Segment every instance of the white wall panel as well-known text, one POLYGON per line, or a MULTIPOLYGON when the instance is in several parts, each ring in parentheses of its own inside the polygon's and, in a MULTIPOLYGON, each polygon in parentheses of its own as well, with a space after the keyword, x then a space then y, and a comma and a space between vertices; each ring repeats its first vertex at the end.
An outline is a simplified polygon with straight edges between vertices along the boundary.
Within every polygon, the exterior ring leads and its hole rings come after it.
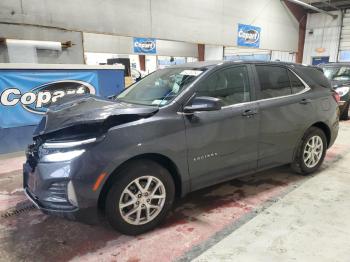
POLYGON ((87 33, 83 33, 84 45, 84 52, 104 53, 125 54, 129 54, 133 53, 132 38, 130 37, 125 37, 109 35, 99 34, 87 33))
POLYGON ((237 24, 242 23, 255 25, 262 28, 260 48, 264 49, 290 51, 297 51, 298 33, 298 23, 280 0, 190 0, 69 0, 52 1, 45 0, 0 0, 0 22, 37 25, 41 26, 54 27, 77 31, 126 36, 154 37, 158 39, 217 45, 236 46, 237 24))
POLYGON ((306 30, 304 50, 303 59, 303 64, 312 64, 312 57, 323 56, 330 56, 330 62, 337 62, 339 39, 340 31, 341 17, 340 12, 333 12, 334 14, 338 14, 338 17, 335 19, 327 15, 319 13, 308 14, 306 30), (324 48, 324 52, 319 53, 315 50, 318 48, 324 48))
POLYGON ((189 57, 198 57, 198 46, 197 44, 182 42, 175 41, 157 40, 156 45, 157 43, 157 55, 164 56, 170 56, 189 57))
MULTIPOLYGON (((84 44, 85 52, 103 53, 122 54, 133 54, 133 38, 131 37, 117 36, 100 34, 88 33, 84 33, 84 44)), ((166 56, 196 57, 198 57, 198 49, 197 44, 188 43, 175 41, 157 40, 156 45, 157 51, 157 55, 166 56)))
POLYGON ((209 45, 205 45, 205 56, 204 60, 206 61, 213 60, 223 60, 223 52, 224 48, 223 46, 209 45))

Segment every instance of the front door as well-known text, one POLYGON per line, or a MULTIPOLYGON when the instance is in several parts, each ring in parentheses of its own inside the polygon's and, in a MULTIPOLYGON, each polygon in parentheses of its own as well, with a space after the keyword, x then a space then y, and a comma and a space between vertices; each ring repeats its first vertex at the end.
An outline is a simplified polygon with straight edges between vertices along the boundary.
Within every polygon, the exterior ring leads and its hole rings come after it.
POLYGON ((188 161, 193 190, 223 181, 246 172, 256 169, 257 165, 258 121, 259 114, 256 102, 251 102, 253 97, 252 86, 252 82, 248 72, 250 68, 246 66, 240 65, 221 69, 212 73, 209 76, 198 83, 195 91, 197 96, 207 96, 219 98, 223 101, 224 106, 221 110, 206 112, 197 112, 192 115, 185 116, 186 134, 188 149, 188 161))

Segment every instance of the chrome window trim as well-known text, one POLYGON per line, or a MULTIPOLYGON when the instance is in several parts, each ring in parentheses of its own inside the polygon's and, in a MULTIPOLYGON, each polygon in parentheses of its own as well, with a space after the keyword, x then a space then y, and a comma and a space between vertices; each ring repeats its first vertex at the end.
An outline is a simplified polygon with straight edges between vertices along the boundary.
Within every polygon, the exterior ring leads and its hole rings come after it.
POLYGON ((302 82, 303 86, 304 84, 304 89, 301 91, 297 93, 288 95, 280 96, 270 98, 260 99, 255 101, 264 101, 275 100, 277 99, 290 97, 298 95, 305 93, 310 90, 311 90, 310 86, 298 75, 293 71, 288 68, 286 69, 290 71, 302 82))
MULTIPOLYGON (((274 100, 284 98, 292 97, 298 95, 308 92, 308 91, 312 89, 310 87, 299 75, 289 68, 285 68, 288 70, 292 73, 301 81, 304 86, 304 89, 301 91, 297 93, 288 95, 281 96, 269 98, 255 100, 253 101, 244 102, 230 105, 224 106, 223 105, 222 109, 231 108, 248 105, 252 103, 257 103, 255 102, 274 100)), ((176 114, 183 115, 192 115, 193 113, 176 112, 178 113, 176 114)))
POLYGON ((299 95, 305 93, 310 90, 311 90, 310 86, 298 75, 292 70, 291 71, 288 67, 287 70, 288 70, 294 74, 302 83, 304 85, 304 89, 301 91, 297 93, 288 95, 280 96, 269 98, 261 99, 253 101, 239 103, 232 105, 222 107, 222 108, 226 108, 233 107, 238 105, 241 106, 255 102, 265 101, 274 100, 282 98, 285 98, 294 96, 299 95))

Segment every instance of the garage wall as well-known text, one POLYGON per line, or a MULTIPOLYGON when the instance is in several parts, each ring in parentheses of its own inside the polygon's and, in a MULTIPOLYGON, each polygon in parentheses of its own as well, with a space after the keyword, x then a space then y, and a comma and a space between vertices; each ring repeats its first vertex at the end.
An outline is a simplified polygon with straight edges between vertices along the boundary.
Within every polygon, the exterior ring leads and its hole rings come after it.
POLYGON ((330 56, 329 62, 337 62, 339 38, 341 23, 341 15, 340 11, 332 13, 339 15, 335 20, 331 16, 319 13, 308 14, 306 29, 305 41, 303 59, 303 64, 312 64, 312 57, 325 56, 330 56), (319 48, 324 48, 324 52, 317 52, 316 49, 319 48))
POLYGON ((237 23, 251 24, 262 27, 261 42, 261 48, 273 50, 292 51, 297 51, 298 31, 298 23, 280 0, 195 0, 191 1, 183 0, 130 0, 126 1, 120 0, 62 0, 58 1, 36 0, 0 0, 0 22, 27 24, 61 28, 76 31, 127 36, 135 36, 154 37, 159 39, 208 44, 235 46, 237 34, 237 23))
MULTIPOLYGON (((89 33, 83 33, 84 41, 84 52, 104 53, 127 54, 133 54, 133 38, 131 37, 118 36, 108 35, 89 33)), ((164 56, 170 56, 193 57, 198 57, 198 49, 197 44, 176 41, 156 40, 157 55, 164 56)))

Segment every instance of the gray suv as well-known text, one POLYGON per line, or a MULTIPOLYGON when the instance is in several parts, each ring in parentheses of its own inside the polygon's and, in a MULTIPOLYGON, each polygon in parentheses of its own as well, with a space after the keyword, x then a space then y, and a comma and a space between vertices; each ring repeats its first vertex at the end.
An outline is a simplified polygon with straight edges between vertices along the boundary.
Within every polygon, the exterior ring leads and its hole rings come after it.
POLYGON ((159 70, 142 79, 111 100, 85 94, 74 98, 64 97, 49 109, 34 133, 34 143, 27 150, 27 161, 24 165, 24 189, 26 194, 43 212, 86 222, 98 221, 100 214, 104 214, 113 227, 123 233, 133 235, 142 233, 153 228, 165 218, 175 199, 195 190, 262 170, 290 163, 295 171, 305 175, 316 171, 322 163, 327 149, 332 145, 337 136, 339 111, 333 92, 321 69, 297 64, 254 62, 198 62, 159 70))

